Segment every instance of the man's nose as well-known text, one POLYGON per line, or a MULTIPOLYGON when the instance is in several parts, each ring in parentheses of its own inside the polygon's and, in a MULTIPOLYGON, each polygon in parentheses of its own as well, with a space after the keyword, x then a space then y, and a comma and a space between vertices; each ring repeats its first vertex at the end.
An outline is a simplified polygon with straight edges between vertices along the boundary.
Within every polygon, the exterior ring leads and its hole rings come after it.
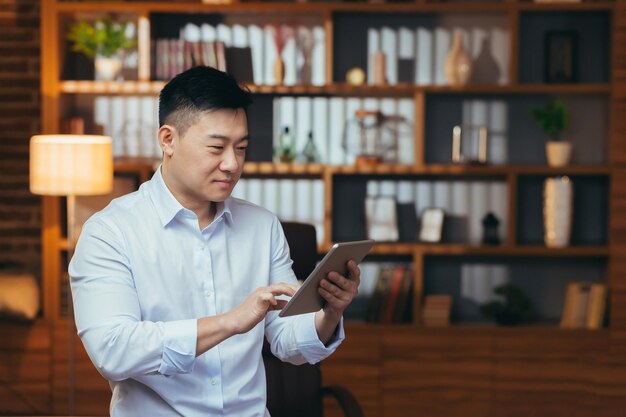
POLYGON ((225 171, 232 172, 237 170, 239 166, 239 162, 234 149, 230 148, 224 152, 222 161, 220 165, 220 168, 225 171))

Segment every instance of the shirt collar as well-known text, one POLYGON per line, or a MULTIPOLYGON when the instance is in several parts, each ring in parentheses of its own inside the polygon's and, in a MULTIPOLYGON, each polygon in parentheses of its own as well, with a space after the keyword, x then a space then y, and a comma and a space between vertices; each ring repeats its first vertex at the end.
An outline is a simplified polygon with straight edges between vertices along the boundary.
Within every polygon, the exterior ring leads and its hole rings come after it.
MULTIPOLYGON (((178 214, 190 213, 189 210, 182 206, 178 200, 173 195, 165 183, 161 171, 161 165, 159 165, 149 183, 148 190, 155 207, 155 209, 163 227, 170 223, 178 214)), ((217 209, 214 221, 224 216, 228 221, 232 221, 232 197, 228 197, 224 202, 217 202, 216 207, 217 209)))

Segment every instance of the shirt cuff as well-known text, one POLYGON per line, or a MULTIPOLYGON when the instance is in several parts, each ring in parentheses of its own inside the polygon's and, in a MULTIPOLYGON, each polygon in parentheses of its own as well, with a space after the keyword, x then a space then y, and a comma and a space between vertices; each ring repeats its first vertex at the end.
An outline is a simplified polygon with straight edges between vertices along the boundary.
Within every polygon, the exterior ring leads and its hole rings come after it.
POLYGON ((316 363, 324 359, 333 353, 345 338, 345 334, 343 324, 343 316, 335 331, 326 345, 320 341, 315 325, 315 313, 311 313, 298 316, 294 331, 302 356, 310 363, 316 363))
POLYGON ((189 320, 184 320, 167 322, 163 323, 163 351, 161 365, 159 369, 159 373, 167 376, 175 374, 183 374, 192 372, 194 367, 197 341, 197 319, 191 319, 189 320))

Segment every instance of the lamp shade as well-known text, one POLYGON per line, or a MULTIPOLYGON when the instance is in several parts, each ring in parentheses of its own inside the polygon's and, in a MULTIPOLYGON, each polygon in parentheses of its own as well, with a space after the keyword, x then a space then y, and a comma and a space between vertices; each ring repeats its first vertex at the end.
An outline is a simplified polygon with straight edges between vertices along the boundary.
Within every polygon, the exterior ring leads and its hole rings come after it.
POLYGON ((35 194, 57 196, 106 194, 112 191, 113 183, 113 171, 112 140, 109 136, 89 135, 36 135, 30 139, 30 191, 35 194))

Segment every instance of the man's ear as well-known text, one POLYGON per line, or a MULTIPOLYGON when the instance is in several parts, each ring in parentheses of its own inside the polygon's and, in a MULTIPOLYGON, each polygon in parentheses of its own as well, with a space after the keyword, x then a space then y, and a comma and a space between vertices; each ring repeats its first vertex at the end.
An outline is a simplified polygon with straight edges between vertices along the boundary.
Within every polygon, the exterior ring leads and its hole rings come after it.
POLYGON ((172 157, 174 150, 175 137, 177 136, 177 132, 175 128, 170 125, 164 124, 159 128, 158 133, 158 138, 159 144, 165 156, 172 157))

